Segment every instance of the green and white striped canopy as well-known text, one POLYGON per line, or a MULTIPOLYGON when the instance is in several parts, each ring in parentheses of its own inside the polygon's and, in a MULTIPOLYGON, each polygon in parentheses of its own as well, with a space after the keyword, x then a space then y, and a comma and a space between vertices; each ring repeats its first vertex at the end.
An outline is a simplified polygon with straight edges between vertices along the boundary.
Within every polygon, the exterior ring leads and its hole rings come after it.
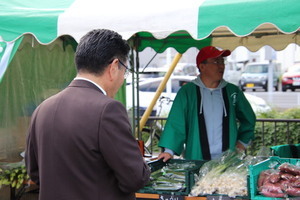
POLYGON ((131 0, 111 0, 107 1, 93 0, 29 0, 1 0, 0 5, 0 35, 4 41, 12 41, 24 34, 32 34, 40 43, 47 44, 64 35, 68 35, 72 37, 78 42, 83 35, 90 30, 98 28, 105 28, 114 30, 122 34, 125 39, 132 41, 132 45, 140 51, 147 47, 152 47, 158 52, 162 52, 168 47, 175 47, 179 53, 183 53, 190 47, 201 47, 209 44, 233 50, 239 46, 244 46, 253 52, 265 45, 269 45, 277 50, 281 50, 291 43, 299 43, 300 11, 300 0, 294 0, 170 0, 153 0, 149 1, 131 0))

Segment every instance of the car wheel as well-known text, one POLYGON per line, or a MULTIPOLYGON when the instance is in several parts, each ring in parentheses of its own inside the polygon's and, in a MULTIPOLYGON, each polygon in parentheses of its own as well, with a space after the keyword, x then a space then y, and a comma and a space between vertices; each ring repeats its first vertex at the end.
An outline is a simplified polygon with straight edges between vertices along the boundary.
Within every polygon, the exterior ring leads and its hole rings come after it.
POLYGON ((263 87, 264 90, 267 91, 268 91, 268 84, 266 83, 263 87))
POLYGON ((291 88, 291 92, 292 90, 294 93, 295 89, 296 88, 291 88))
POLYGON ((285 92, 287 91, 285 90, 287 90, 285 86, 282 86, 282 91, 285 92))
POLYGON ((277 80, 275 87, 275 91, 278 91, 279 89, 279 80, 277 80))

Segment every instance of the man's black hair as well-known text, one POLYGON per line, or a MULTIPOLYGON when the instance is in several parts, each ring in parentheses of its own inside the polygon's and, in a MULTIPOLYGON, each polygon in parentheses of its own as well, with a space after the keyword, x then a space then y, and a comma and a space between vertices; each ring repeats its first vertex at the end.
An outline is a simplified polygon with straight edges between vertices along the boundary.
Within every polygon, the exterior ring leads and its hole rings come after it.
POLYGON ((116 58, 120 59, 122 61, 127 61, 127 59, 130 48, 126 40, 122 39, 121 35, 111 30, 103 29, 97 29, 89 32, 86 35, 82 37, 77 47, 75 54, 75 60, 77 71, 81 71, 81 70, 96 74, 102 74, 106 66, 116 58))

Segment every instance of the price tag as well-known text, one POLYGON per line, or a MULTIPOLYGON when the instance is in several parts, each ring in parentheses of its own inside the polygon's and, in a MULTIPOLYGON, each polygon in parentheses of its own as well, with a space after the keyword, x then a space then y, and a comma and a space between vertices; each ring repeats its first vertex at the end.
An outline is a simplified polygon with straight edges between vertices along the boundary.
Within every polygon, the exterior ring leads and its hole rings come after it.
POLYGON ((234 199, 227 196, 207 196, 207 200, 232 200, 234 199))
POLYGON ((182 196, 172 195, 160 194, 159 199, 160 200, 184 200, 184 197, 182 196))

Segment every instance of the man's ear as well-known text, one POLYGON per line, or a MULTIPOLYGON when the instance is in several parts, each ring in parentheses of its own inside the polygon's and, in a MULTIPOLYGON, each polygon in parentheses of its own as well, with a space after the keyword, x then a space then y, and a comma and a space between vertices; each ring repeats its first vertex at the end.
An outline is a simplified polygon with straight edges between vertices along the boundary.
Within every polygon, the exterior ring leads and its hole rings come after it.
POLYGON ((203 71, 204 67, 204 64, 202 63, 200 63, 198 68, 200 72, 203 71))
POLYGON ((108 70, 110 80, 113 80, 117 75, 119 68, 118 70, 119 66, 118 68, 118 61, 119 63, 118 59, 114 59, 111 63, 108 70))

